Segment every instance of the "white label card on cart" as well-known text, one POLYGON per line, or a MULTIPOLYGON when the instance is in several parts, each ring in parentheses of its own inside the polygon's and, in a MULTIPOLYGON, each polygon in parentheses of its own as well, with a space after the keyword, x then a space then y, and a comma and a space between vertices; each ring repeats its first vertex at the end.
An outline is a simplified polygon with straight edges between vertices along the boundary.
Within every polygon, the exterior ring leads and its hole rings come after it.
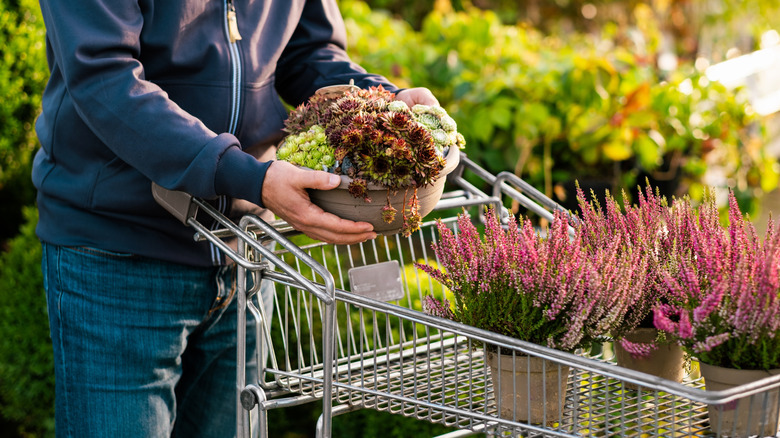
POLYGON ((394 260, 360 267, 351 268, 348 273, 351 285, 351 292, 369 298, 386 302, 398 300, 404 297, 404 293, 401 278, 401 272, 399 262, 394 260))

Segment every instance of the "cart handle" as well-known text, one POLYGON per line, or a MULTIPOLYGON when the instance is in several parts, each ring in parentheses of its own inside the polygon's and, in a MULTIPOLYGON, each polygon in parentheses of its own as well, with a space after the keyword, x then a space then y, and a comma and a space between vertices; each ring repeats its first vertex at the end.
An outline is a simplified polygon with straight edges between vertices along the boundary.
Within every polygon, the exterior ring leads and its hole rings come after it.
MULTIPOLYGON (((494 203, 499 209, 502 205, 502 198, 505 194, 541 217, 554 222, 554 212, 562 212, 568 220, 568 233, 573 236, 575 232, 573 225, 578 223, 577 217, 527 182, 511 172, 505 171, 499 173, 495 176, 468 158, 465 153, 461 153, 459 167, 448 176, 448 180, 463 188, 469 193, 476 196, 469 204, 488 203, 494 203), (466 168, 493 187, 492 196, 485 193, 475 187, 462 176, 466 168)), ((446 207, 450 206, 449 202, 443 201, 446 207)), ((504 212, 501 219, 505 219, 504 212)))
POLYGON ((241 220, 240 227, 212 206, 185 192, 168 190, 152 182, 152 190, 153 196, 158 203, 182 223, 197 230, 198 234, 215 245, 243 268, 250 270, 260 270, 265 268, 266 264, 253 262, 240 255, 221 239, 197 221, 196 216, 200 207, 232 234, 257 251, 268 261, 286 273, 307 290, 313 294, 326 305, 331 305, 335 300, 335 282, 331 274, 320 264, 265 221, 254 215, 246 215, 241 220), (296 256, 324 279, 325 291, 280 259, 273 251, 261 244, 244 231, 249 222, 261 229, 264 233, 296 256))
POLYGON ((312 282, 291 266, 283 261, 272 251, 253 238, 245 239, 246 243, 259 252, 276 266, 289 275, 327 305, 332 304, 335 300, 335 280, 329 271, 306 252, 287 238, 264 220, 254 215, 245 215, 240 222, 240 227, 245 230, 250 224, 254 225, 275 241, 280 244, 289 252, 304 263, 323 279, 324 285, 324 290, 312 282))

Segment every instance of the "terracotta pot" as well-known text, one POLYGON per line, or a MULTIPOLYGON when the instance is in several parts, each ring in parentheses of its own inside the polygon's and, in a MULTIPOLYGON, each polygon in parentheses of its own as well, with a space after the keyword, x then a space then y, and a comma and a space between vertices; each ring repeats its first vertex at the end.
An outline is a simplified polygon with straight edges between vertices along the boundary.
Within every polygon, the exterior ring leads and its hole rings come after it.
MULTIPOLYGON (((345 219, 368 222, 374 225, 374 230, 380 234, 394 234, 400 232, 403 226, 402 212, 405 196, 407 203, 414 192, 412 188, 406 194, 404 190, 400 190, 394 195, 389 196, 391 205, 397 209, 396 217, 393 222, 389 223, 384 222, 381 214, 387 198, 387 187, 375 184, 368 184, 368 195, 374 202, 367 203, 361 198, 355 198, 348 191, 348 187, 352 179, 342 174, 340 186, 332 190, 309 190, 311 201, 326 211, 345 219)), ((451 147, 446 158, 446 164, 439 176, 434 183, 418 189, 417 194, 419 201, 419 212, 422 218, 430 213, 441 198, 446 180, 446 176, 454 170, 459 163, 460 151, 457 147, 451 147)))
POLYGON ((497 403, 500 399, 500 418, 527 423, 551 425, 563 417, 568 377, 570 368, 540 358, 521 355, 500 355, 500 367, 497 353, 488 352, 487 362, 490 367, 494 393, 497 403))
MULTIPOLYGON (((670 343, 660 345, 646 357, 635 358, 616 342, 613 344, 618 366, 652 375, 680 383, 685 376, 685 359, 683 351, 679 345, 670 343)), ((649 343, 657 339, 657 330, 653 328, 638 328, 624 336, 628 341, 636 343, 649 343)), ((637 385, 630 383, 625 383, 626 388, 637 389, 637 385)))
MULTIPOLYGON (((711 430, 720 436, 738 437, 759 436, 775 436, 778 429, 778 416, 780 412, 780 390, 775 389, 740 399, 721 405, 709 405, 708 410, 711 430)), ((720 391, 762 379, 774 375, 780 374, 780 369, 765 370, 743 370, 727 368, 700 363, 700 369, 705 381, 706 391, 720 391)))

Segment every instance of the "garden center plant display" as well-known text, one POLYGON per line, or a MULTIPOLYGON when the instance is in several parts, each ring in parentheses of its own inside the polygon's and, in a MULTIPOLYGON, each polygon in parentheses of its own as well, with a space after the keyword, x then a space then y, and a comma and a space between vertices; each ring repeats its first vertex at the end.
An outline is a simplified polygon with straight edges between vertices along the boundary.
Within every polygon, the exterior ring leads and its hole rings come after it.
POLYGON ((277 158, 307 168, 322 170, 342 176, 343 185, 349 196, 342 191, 311 191, 312 201, 325 210, 353 220, 364 220, 374 223, 376 232, 389 232, 402 231, 405 236, 418 229, 422 218, 434 207, 443 190, 444 178, 457 164, 460 149, 465 146, 465 140, 457 130, 457 123, 439 106, 416 105, 410 109, 404 102, 394 99, 395 95, 379 86, 364 90, 353 86, 337 86, 317 93, 306 103, 293 110, 286 122, 285 130, 290 134, 278 149, 277 158), (384 202, 374 198, 378 194, 385 196, 384 202), (420 209, 423 199, 426 207, 420 209), (360 208, 367 205, 374 208, 360 208))
MULTIPOLYGON (((426 296, 425 307, 428 313, 550 347, 570 352, 592 340, 611 336, 633 357, 643 357, 658 347, 658 338, 675 343, 700 364, 707 391, 718 391, 780 373, 780 235, 771 222, 763 240, 739 209, 734 193, 729 193, 729 224, 722 225, 713 190, 708 191, 702 204, 695 207, 689 198, 674 199, 670 204, 648 187, 636 206, 624 205, 623 210, 608 194, 605 208, 587 201, 580 190, 581 217, 576 222, 572 239, 566 232, 566 217, 558 214, 545 239, 524 219, 518 225, 511 216, 505 231, 490 211, 483 236, 465 215, 459 218, 457 238, 447 226, 439 225, 440 242, 433 246, 442 269, 424 265, 417 265, 447 287, 455 298, 455 305, 426 296), (659 337, 641 342, 631 342, 627 336, 650 316, 659 337), (730 370, 747 376, 731 377, 730 370)), ((779 391, 770 391, 722 405, 708 406, 712 430, 730 431, 729 436, 772 435, 778 430, 779 391)))

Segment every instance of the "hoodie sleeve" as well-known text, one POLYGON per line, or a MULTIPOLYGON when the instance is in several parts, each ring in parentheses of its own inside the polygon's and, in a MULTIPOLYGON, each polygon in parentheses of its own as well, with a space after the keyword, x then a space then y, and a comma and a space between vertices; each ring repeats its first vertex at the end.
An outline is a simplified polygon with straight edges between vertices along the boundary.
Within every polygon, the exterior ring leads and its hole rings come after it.
POLYGON ((287 102, 296 106, 302 103, 318 89, 324 86, 338 84, 347 84, 352 78, 356 85, 362 88, 381 85, 391 91, 398 91, 397 87, 383 76, 367 73, 365 69, 351 61, 346 52, 346 30, 342 17, 335 0, 311 0, 306 2, 300 20, 294 33, 283 53, 277 67, 277 89, 281 97, 287 102))
MULTIPOLYGON (((72 105, 79 118, 112 153, 150 179, 167 188, 185 191, 195 196, 209 198, 222 194, 237 197, 253 196, 247 200, 258 203, 261 183, 267 164, 260 163, 241 151, 237 138, 231 134, 214 132, 201 121, 177 105, 160 86, 146 79, 141 40, 144 27, 144 12, 155 6, 154 2, 118 0, 81 0, 74 2, 58 0, 41 0, 40 4, 47 29, 47 49, 52 76, 64 84, 60 91, 67 97, 59 99, 59 105, 72 105), (228 179, 217 172, 223 157, 238 167, 220 166, 231 171, 233 178, 258 181, 251 190, 243 186, 236 192, 236 186, 219 182, 228 179), (234 190, 234 193, 219 193, 220 190, 234 190)), ((221 8, 221 2, 204 2, 199 5, 187 5, 194 8, 221 8)), ((219 17, 219 9, 215 9, 209 16, 219 17)), ((78 148, 78 142, 74 141, 67 147, 78 148)))

